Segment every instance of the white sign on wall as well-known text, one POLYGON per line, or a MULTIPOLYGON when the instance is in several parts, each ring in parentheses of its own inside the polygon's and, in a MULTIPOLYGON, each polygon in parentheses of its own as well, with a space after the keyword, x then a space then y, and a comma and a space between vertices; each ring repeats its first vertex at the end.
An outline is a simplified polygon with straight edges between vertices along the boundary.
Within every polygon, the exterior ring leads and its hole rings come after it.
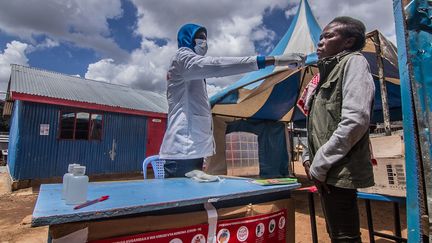
POLYGON ((49 135, 49 124, 40 124, 40 135, 45 136, 49 135))

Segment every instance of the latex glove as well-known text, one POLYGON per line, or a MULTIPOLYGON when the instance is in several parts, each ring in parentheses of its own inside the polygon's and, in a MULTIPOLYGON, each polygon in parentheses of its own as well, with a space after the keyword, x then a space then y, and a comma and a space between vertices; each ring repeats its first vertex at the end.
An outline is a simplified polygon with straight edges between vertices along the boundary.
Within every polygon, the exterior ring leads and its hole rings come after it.
POLYGON ((289 54, 285 54, 273 57, 275 58, 275 66, 287 66, 292 69, 302 67, 305 65, 306 55, 305 55, 301 53, 287 53, 289 54))

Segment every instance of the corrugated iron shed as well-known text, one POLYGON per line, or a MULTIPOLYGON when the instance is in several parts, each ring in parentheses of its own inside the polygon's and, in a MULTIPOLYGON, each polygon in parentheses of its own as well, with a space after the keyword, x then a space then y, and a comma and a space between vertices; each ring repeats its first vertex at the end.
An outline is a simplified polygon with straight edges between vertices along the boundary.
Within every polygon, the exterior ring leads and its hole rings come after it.
POLYGON ((12 65, 12 69, 5 108, 11 116, 10 125, 10 136, 8 150, 8 163, 9 172, 14 183, 27 180, 61 177, 66 172, 69 163, 79 163, 87 167, 86 171, 87 175, 99 175, 135 173, 142 171, 142 162, 146 156, 158 153, 160 142, 164 134, 166 123, 167 101, 165 96, 154 92, 134 89, 125 86, 90 80, 39 69, 17 65, 12 65), (77 134, 78 113, 96 114, 100 117, 99 138, 94 139, 89 136, 91 123, 89 119, 81 119, 84 125, 88 127, 87 135, 83 137, 61 137, 61 126, 62 112, 72 112, 76 117, 72 126, 73 134, 77 134))
POLYGON ((119 107, 118 112, 133 113, 137 114, 140 111, 165 114, 168 109, 166 98, 164 95, 149 91, 135 89, 125 86, 87 79, 29 67, 11 64, 11 78, 8 92, 9 100, 25 100, 43 103, 58 104, 63 104, 67 101, 70 106, 84 106, 88 103, 89 108, 107 108, 112 111, 119 107), (101 107, 93 107, 98 104, 101 107))

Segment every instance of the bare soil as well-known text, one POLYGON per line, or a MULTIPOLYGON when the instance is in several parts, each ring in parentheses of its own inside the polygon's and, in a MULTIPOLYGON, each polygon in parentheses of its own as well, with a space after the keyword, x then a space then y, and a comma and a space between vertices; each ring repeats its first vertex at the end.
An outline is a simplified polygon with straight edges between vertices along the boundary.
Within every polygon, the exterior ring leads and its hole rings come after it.
MULTIPOLYGON (((294 197, 296 210, 295 214, 296 230, 296 234, 295 238, 297 243, 308 243, 312 242, 309 210, 307 194, 302 192, 294 192, 294 197)), ((394 225, 393 214, 393 207, 392 203, 387 202, 371 201, 374 230, 382 233, 393 234, 394 225)), ((331 243, 326 231, 325 221, 321 207, 319 197, 319 195, 314 195, 315 208, 316 212, 316 220, 318 236, 318 241, 324 243, 331 243)), ((364 200, 360 199, 358 201, 359 208, 362 239, 363 242, 370 242, 367 224, 366 210, 364 200)), ((301 163, 294 163, 294 171, 300 182, 304 186, 310 186, 313 184, 308 181, 301 163)), ((406 210, 405 205, 400 205, 400 217, 401 221, 402 237, 407 238, 406 217, 406 210)), ((382 243, 393 242, 395 241, 377 237, 375 237, 375 243, 382 243)))
POLYGON ((0 242, 27 242, 25 243, 47 242, 48 227, 44 227, 32 228, 30 225, 31 221, 31 217, 37 196, 37 194, 33 193, 31 188, 12 193, 3 193, 0 197, 0 242))
MULTIPOLYGON (((12 193, 7 191, 6 183, 7 173, 0 173, 0 243, 11 242, 23 242, 27 243, 46 242, 48 231, 48 227, 40 227, 34 228, 30 226, 32 212, 37 198, 37 188, 31 188, 17 191, 12 193)), ((296 204, 295 218, 296 238, 296 243, 308 243, 312 242, 311 233, 307 194, 303 192, 296 192, 292 194, 296 204)), ((375 230, 385 233, 392 233, 393 227, 393 219, 392 204, 384 202, 372 202, 372 206, 375 230)), ((318 195, 315 195, 316 215, 318 236, 319 242, 330 242, 325 229, 325 223, 319 201, 318 195)), ((359 200, 360 213, 361 217, 361 229, 363 242, 369 242, 367 229, 366 214, 363 200, 359 200)), ((307 186, 309 182, 305 179, 302 167, 296 163, 295 172, 304 186, 307 186)), ((406 237, 406 214, 405 208, 403 205, 399 213, 401 214, 402 236, 406 237)), ((388 240, 375 237, 377 243, 394 242, 388 240)))

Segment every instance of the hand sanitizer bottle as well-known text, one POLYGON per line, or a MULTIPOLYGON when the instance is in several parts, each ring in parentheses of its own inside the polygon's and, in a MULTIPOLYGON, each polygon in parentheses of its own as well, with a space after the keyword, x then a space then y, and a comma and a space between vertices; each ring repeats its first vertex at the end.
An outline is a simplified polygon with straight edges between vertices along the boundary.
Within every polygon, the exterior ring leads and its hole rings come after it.
POLYGON ((78 164, 69 164, 68 167, 68 172, 64 174, 63 179, 62 188, 62 192, 61 199, 64 200, 66 199, 67 190, 68 186, 69 179, 73 176, 72 171, 73 167, 78 166, 80 165, 78 164))
POLYGON ((73 175, 68 181, 68 185, 66 197, 66 204, 70 205, 79 204, 86 202, 87 198, 88 182, 89 181, 88 176, 85 175, 85 171, 86 167, 84 166, 75 166, 72 171, 73 175))

